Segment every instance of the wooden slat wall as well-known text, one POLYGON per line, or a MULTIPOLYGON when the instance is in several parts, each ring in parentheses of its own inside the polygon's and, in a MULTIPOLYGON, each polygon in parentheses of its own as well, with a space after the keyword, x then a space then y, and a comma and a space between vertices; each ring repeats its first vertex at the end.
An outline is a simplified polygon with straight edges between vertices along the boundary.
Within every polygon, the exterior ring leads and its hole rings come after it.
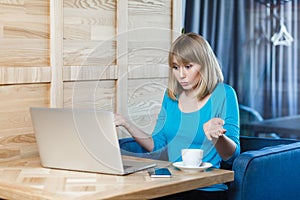
MULTIPOLYGON (((116 56, 118 68, 118 78, 116 81, 116 98, 117 96, 116 107, 115 112, 120 113, 126 116, 128 113, 127 99, 128 93, 128 72, 127 74, 128 68, 128 34, 127 36, 128 28, 128 0, 117 0, 116 15, 117 26, 116 29, 117 52, 116 56)), ((122 134, 119 129, 119 135, 121 135, 122 134)))
POLYGON ((29 113, 29 107, 36 106, 49 106, 51 71, 50 65, 49 42, 50 35, 49 18, 49 1, 35 0, 18 1, 12 0, 0 1, 0 160, 6 160, 17 159, 24 156, 30 156, 38 154, 29 113))
POLYGON ((50 34, 51 38, 50 43, 50 54, 51 76, 51 83, 50 106, 53 107, 63 107, 63 52, 63 46, 62 42, 63 34, 63 25, 64 23, 62 19, 63 15, 63 4, 62 0, 50 0, 50 34))
POLYGON ((163 1, 129 1, 128 34, 128 94, 127 98, 128 106, 128 113, 129 117, 136 125, 144 130, 150 135, 155 124, 157 115, 160 109, 161 101, 167 85, 168 69, 168 52, 172 39, 172 11, 173 1, 169 0, 163 1))
POLYGON ((0 28, 1 26, 0 55, 0 66, 8 66, 12 67, 19 66, 23 67, 42 66, 49 66, 49 16, 49 1, 33 0, 8 0, 6 1, 0 1, 0 17, 1 21, 0 28))
POLYGON ((1 101, 0 108, 0 128, 1 126, 0 135, 0 160, 9 160, 19 158, 23 156, 35 155, 37 154, 37 150, 30 117, 28 108, 34 106, 41 107, 49 105, 49 84, 22 84, 18 85, 12 85, 0 86, 0 97, 1 101))
POLYGON ((92 108, 110 110, 127 115, 136 124, 150 134, 155 123, 155 119, 160 108, 161 99, 166 88, 168 72, 167 59, 168 50, 172 41, 180 32, 181 24, 181 1, 173 0, 115 0, 111 1, 93 0, 89 1, 73 0, 8 0, 0 2, 0 144, 0 160, 9 160, 37 154, 36 143, 29 113, 29 107, 59 107, 92 108))

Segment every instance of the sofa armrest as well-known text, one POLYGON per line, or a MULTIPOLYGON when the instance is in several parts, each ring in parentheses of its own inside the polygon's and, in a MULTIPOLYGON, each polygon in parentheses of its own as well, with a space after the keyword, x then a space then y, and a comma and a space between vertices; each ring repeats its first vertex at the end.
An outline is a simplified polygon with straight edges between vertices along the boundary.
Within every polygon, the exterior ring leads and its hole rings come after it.
POLYGON ((235 173, 234 182, 230 183, 229 195, 229 199, 234 200, 247 200, 276 199, 288 199, 290 200, 299 198, 300 182, 300 142, 297 142, 289 144, 267 147, 259 150, 248 151, 241 154, 237 157, 233 164, 233 169, 235 173))

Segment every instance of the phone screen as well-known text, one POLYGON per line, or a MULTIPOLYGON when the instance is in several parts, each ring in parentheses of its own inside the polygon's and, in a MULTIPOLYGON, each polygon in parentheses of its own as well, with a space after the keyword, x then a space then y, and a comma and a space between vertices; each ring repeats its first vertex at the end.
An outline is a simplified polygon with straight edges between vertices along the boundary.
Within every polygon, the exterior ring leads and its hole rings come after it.
POLYGON ((171 173, 168 168, 154 168, 154 171, 149 172, 150 176, 153 177, 171 177, 171 173))

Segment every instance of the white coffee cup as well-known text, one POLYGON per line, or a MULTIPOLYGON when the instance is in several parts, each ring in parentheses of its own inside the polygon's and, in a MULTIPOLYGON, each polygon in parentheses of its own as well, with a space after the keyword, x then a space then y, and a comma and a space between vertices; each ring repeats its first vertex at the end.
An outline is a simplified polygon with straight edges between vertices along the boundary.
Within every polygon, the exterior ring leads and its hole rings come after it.
POLYGON ((203 150, 201 149, 182 149, 182 152, 181 150, 183 164, 184 166, 193 167, 199 167, 201 165, 203 157, 203 150))

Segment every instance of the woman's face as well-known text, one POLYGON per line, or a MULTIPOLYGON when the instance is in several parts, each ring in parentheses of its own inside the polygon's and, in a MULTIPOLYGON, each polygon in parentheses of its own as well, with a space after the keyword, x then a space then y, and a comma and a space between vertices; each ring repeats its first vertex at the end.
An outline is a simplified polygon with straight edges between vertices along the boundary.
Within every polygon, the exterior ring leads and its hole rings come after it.
POLYGON ((178 82, 182 87, 185 90, 193 90, 198 84, 200 80, 200 72, 199 74, 200 69, 200 65, 195 63, 189 63, 188 65, 182 66, 183 65, 180 66, 177 61, 176 58, 173 58, 173 67, 172 71, 178 82))

